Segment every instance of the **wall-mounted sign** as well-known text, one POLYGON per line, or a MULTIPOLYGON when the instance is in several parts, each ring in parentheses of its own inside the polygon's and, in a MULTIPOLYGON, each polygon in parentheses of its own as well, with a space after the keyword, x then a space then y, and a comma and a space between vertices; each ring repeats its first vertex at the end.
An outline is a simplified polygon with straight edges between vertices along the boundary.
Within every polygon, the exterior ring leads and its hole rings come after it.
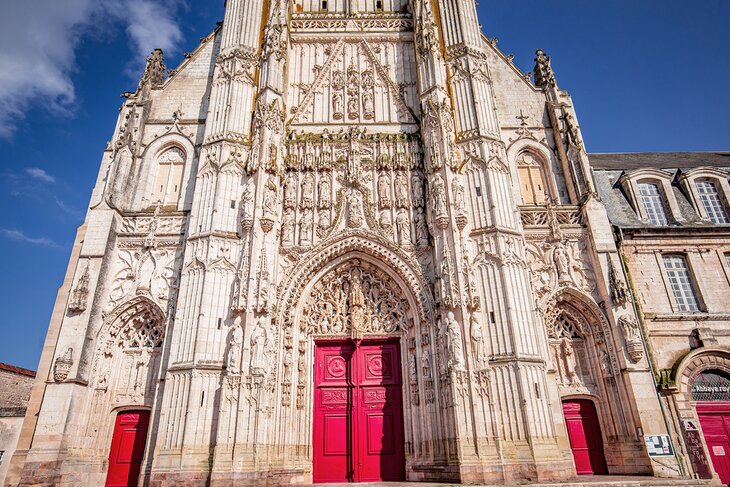
POLYGON ((646 435, 644 438, 647 451, 650 456, 669 456, 673 455, 673 451, 669 435, 646 435))

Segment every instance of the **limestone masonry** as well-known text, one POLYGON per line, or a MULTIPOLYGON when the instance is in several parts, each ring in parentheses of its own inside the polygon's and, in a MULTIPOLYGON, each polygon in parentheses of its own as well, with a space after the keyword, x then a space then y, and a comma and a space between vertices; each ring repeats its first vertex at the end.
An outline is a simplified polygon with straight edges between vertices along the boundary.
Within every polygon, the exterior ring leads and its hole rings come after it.
POLYGON ((175 69, 167 70, 160 50, 152 52, 137 90, 126 95, 59 292, 16 451, 5 485, 211 486, 304 484, 331 481, 413 480, 476 483, 567 480, 579 475, 645 475, 678 479, 730 479, 730 291, 730 153, 587 154, 571 97, 558 86, 547 53, 537 50, 534 73, 522 73, 480 28, 474 0, 227 0, 224 21, 175 69))

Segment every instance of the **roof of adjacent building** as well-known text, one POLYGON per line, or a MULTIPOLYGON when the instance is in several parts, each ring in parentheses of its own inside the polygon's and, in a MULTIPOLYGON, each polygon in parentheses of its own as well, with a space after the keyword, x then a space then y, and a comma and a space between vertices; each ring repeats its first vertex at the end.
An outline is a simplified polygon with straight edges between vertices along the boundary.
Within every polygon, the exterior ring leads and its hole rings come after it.
POLYGON ((36 377, 36 372, 31 370, 15 366, 0 362, 0 370, 9 372, 30 377, 36 377))
POLYGON ((599 170, 624 170, 628 171, 647 167, 663 169, 671 169, 701 167, 730 167, 730 152, 644 152, 640 153, 597 153, 589 154, 589 158, 592 168, 599 170))
MULTIPOLYGON (((624 173, 646 168, 656 169, 666 172, 668 176, 674 178, 677 174, 691 168, 710 167, 730 171, 730 152, 647 152, 643 153, 608 153, 588 155, 598 192, 606 207, 611 223, 624 228, 645 228, 657 229, 657 227, 644 222, 630 202, 619 181, 624 173)), ((716 225, 703 220, 684 191, 675 183, 670 187, 675 197, 680 215, 683 220, 681 224, 673 223, 664 228, 679 228, 683 227, 706 228, 730 227, 729 225, 716 225)))

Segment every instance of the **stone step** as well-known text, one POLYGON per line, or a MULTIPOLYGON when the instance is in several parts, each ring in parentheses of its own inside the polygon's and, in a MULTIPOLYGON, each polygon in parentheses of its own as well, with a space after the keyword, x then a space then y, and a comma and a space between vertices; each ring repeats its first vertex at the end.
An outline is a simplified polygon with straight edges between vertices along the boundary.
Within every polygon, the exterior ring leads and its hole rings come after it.
MULTIPOLYGON (((513 484, 470 484, 470 487, 515 487, 520 486, 543 487, 694 487, 715 485, 707 480, 694 480, 664 479, 652 477, 592 476, 565 482, 545 482, 535 483, 525 482, 513 484)), ((462 484, 415 482, 375 482, 377 483, 341 484, 317 484, 329 487, 351 487, 355 486, 370 487, 458 487, 462 484)))

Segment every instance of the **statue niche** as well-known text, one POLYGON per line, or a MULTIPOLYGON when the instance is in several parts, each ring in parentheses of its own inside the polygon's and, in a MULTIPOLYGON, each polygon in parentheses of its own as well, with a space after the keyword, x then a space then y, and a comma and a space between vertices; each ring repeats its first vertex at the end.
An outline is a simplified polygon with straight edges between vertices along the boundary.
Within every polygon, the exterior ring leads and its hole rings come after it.
POLYGON ((314 286, 305 302, 303 316, 300 325, 301 331, 309 335, 330 336, 346 336, 354 338, 360 338, 365 335, 389 335, 399 333, 407 323, 409 312, 409 306, 397 284, 388 274, 372 265, 357 259, 353 259, 344 262, 328 273, 314 286))

